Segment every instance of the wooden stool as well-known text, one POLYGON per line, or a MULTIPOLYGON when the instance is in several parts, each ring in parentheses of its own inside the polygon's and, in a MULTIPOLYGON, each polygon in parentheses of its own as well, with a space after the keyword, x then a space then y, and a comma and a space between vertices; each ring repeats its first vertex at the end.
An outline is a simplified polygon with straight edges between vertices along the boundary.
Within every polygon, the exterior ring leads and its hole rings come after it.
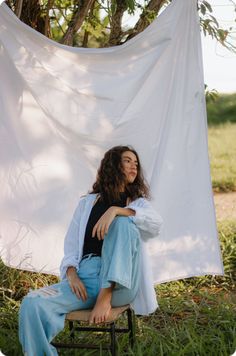
POLYGON ((110 350, 112 355, 115 356, 116 354, 116 333, 129 333, 129 342, 132 349, 134 345, 134 314, 129 305, 119 307, 113 308, 112 307, 109 318, 105 323, 100 324, 97 326, 79 326, 74 324, 76 321, 78 325, 82 322, 88 323, 89 317, 92 310, 80 310, 71 312, 66 315, 66 319, 69 323, 70 336, 72 339, 72 343, 52 342, 50 343, 57 348, 92 349, 100 349, 100 345, 92 344, 87 344, 73 343, 75 335, 75 331, 80 331, 109 332, 111 342, 108 344, 102 345, 102 349, 110 350), (115 323, 118 319, 125 311, 127 314, 127 324, 128 324, 126 328, 116 328, 115 323))

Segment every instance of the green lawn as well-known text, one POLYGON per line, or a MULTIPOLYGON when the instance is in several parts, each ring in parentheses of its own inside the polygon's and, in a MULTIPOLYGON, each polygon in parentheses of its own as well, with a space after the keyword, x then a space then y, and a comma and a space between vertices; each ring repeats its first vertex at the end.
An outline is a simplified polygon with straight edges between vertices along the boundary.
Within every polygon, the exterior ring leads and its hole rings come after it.
POLYGON ((210 126, 208 130, 208 135, 209 155, 210 161, 212 182, 213 190, 216 192, 221 192, 236 191, 236 123, 227 122, 214 126, 210 126))
POLYGON ((236 93, 232 94, 220 94, 214 101, 207 99, 208 129, 209 154, 211 167, 212 184, 215 192, 221 192, 236 191, 236 93))

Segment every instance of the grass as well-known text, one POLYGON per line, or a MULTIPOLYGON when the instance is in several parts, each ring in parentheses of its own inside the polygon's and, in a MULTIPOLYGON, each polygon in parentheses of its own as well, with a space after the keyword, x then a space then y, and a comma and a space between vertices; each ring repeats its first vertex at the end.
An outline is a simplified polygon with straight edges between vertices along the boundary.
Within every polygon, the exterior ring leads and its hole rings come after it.
POLYGON ((212 182, 213 190, 216 192, 223 192, 236 191, 236 139, 235 141, 236 133, 236 93, 232 94, 221 94, 217 96, 215 100, 207 100, 208 130, 209 153, 211 169, 212 182))
MULTIPOLYGON (((236 278, 235 274, 236 268, 236 222, 230 221, 218 222, 218 228, 225 269, 225 276, 207 276, 176 281, 163 284, 157 286, 157 291, 160 308, 155 313, 148 317, 136 317, 136 334, 137 342, 134 352, 127 347, 127 335, 119 337, 119 355, 143 355, 154 356, 159 355, 214 356, 222 355, 231 356, 236 349, 236 299, 235 288, 236 278)), ((5 355, 14 356, 22 355, 17 334, 17 315, 21 299, 29 289, 56 282, 55 277, 10 269, 1 263, 0 268, 0 275, 3 282, 0 299, 1 306, 0 331, 0 348, 5 355)), ((107 355, 107 352, 81 351, 70 351, 61 351, 59 355, 107 355)), ((67 331, 63 331, 59 336, 59 340, 67 337, 67 331)), ((89 340, 94 339, 94 335, 89 336, 89 340)))
POLYGON ((208 132, 208 136, 209 154, 211 171, 212 183, 213 188, 214 192, 223 192, 236 191, 236 127, 236 123, 227 122, 218 125, 209 127, 208 132))

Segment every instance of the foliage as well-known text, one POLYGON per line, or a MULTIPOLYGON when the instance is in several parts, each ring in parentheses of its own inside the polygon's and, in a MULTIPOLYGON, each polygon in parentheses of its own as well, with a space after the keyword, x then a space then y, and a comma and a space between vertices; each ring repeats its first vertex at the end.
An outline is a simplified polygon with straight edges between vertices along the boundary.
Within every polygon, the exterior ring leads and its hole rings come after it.
POLYGON ((207 105, 208 123, 210 126, 215 125, 220 125, 227 122, 236 123, 236 93, 232 94, 221 94, 219 95, 214 91, 209 94, 207 92, 207 105))
MULTIPOLYGON (((208 2, 204 0, 200 2, 199 1, 198 8, 201 14, 200 19, 200 24, 203 31, 204 35, 209 35, 213 38, 214 38, 224 46, 234 51, 236 50, 236 48, 233 43, 233 42, 230 41, 230 36, 232 29, 232 27, 230 30, 221 28, 219 24, 219 23, 215 16, 213 16, 213 11, 211 6, 209 2, 208 2)), ((234 2, 232 0, 231 4, 235 6, 234 12, 236 10, 236 6, 234 2)))
POLYGON ((219 94, 217 90, 213 89, 211 91, 205 83, 205 98, 207 103, 215 102, 218 97, 219 94))
MULTIPOLYGON (((118 45, 135 36, 146 28, 171 0, 89 0, 85 1, 67 0, 33 0, 29 2, 26 0, 8 0, 7 3, 13 10, 21 16, 21 20, 28 24, 34 28, 57 41, 70 45, 88 47, 104 47, 112 45, 118 45), (135 24, 127 28, 123 23, 124 18, 128 16, 137 20, 135 24), (22 4, 22 11, 18 10, 22 4)), ((231 50, 235 50, 233 43, 230 39, 232 29, 225 29, 220 26, 214 14, 211 6, 209 2, 205 0, 198 0, 198 9, 200 17, 200 24, 204 34, 209 35, 231 50)), ((228 0, 230 4, 235 5, 233 1, 228 0)))

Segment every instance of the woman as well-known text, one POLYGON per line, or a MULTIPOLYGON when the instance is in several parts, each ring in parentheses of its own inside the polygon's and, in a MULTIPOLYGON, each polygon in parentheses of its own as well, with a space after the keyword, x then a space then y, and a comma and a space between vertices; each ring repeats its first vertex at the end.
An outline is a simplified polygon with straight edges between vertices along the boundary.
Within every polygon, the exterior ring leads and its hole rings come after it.
POLYGON ((159 234, 162 221, 161 217, 155 212, 148 201, 149 192, 144 180, 139 158, 137 152, 129 146, 116 146, 106 152, 97 174, 97 178, 91 193, 81 197, 65 238, 64 257, 60 267, 62 282, 29 293, 23 300, 20 311, 19 326, 19 335, 23 350, 28 356, 35 355, 57 355, 56 349, 50 343, 57 333, 62 330, 64 326, 65 314, 73 310, 93 308, 89 319, 90 323, 101 323, 107 320, 111 307, 131 304, 136 314, 147 314, 154 311, 157 306, 156 298, 145 248, 145 240, 159 234))

